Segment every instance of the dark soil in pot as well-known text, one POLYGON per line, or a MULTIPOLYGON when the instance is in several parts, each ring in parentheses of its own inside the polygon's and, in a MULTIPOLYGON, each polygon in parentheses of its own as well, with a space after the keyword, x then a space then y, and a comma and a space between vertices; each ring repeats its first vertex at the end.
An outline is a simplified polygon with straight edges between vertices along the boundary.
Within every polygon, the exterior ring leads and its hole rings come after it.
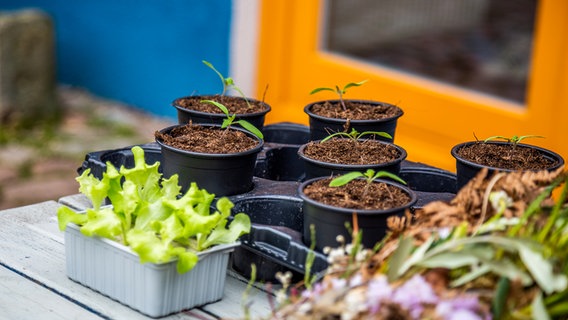
POLYGON ((257 156, 264 146, 263 140, 252 135, 242 129, 232 127, 228 130, 214 124, 194 125, 188 124, 168 127, 155 133, 156 141, 160 146, 163 160, 162 166, 164 177, 168 178, 175 174, 179 175, 179 182, 184 192, 191 185, 194 181, 198 186, 219 197, 245 193, 253 189, 253 175, 257 156))
POLYGON ((333 206, 351 209, 362 210, 384 210, 403 206, 410 202, 411 198, 408 194, 398 187, 380 182, 376 182, 368 184, 365 180, 360 179, 354 180, 344 186, 338 187, 330 187, 329 183, 333 178, 329 178, 316 181, 306 186, 303 190, 305 195, 315 201, 333 206))
POLYGON ((387 171, 395 174, 399 173, 402 161, 407 157, 406 151, 402 148, 393 144, 382 141, 372 139, 356 140, 340 138, 335 138, 322 142, 321 144, 319 140, 310 142, 301 146, 298 151, 298 156, 303 160, 307 179, 314 177, 342 174, 352 171, 364 171, 370 168, 376 171, 387 171))
POLYGON ((321 143, 318 141, 308 143, 302 151, 305 156, 315 160, 331 163, 352 164, 374 164, 391 162, 400 157, 401 153, 394 145, 380 142, 375 140, 363 140, 355 141, 348 139, 331 139, 321 143))
POLYGON ((185 124, 191 121, 194 123, 210 123, 221 124, 226 117, 219 108, 211 104, 200 102, 203 100, 212 100, 221 103, 228 109, 230 114, 235 114, 237 120, 242 119, 247 120, 259 129, 263 128, 265 116, 272 108, 264 102, 249 98, 235 96, 215 95, 205 95, 203 96, 191 96, 179 98, 173 101, 172 105, 178 110, 178 124, 185 124))
POLYGON ((155 134, 156 138, 168 145, 175 148, 190 151, 204 153, 225 154, 236 153, 246 151, 251 149, 258 145, 258 141, 251 138, 241 131, 231 130, 209 127, 205 127, 197 125, 186 125, 174 128, 169 133, 157 132, 155 134))
POLYGON ((310 246, 312 237, 310 228, 313 224, 315 228, 315 248, 321 252, 326 246, 335 247, 339 245, 336 239, 338 235, 342 235, 347 243, 351 242, 351 235, 345 224, 352 225, 353 214, 357 213, 359 229, 362 233, 362 244, 368 248, 373 248, 375 244, 383 239, 388 229, 387 221, 390 216, 402 216, 417 200, 416 193, 405 186, 386 180, 376 180, 368 185, 364 179, 356 179, 340 187, 329 187, 330 178, 321 177, 308 180, 299 186, 299 195, 303 200, 304 224, 303 241, 310 246))
POLYGON ((344 110, 339 100, 329 100, 315 103, 311 105, 310 110, 313 113, 320 116, 330 118, 357 120, 377 120, 389 118, 398 117, 402 115, 402 110, 394 105, 386 104, 369 103, 368 101, 362 100, 344 100, 345 102, 346 110, 344 110))
POLYGON ((514 147, 510 142, 499 142, 493 141, 489 142, 475 141, 470 141, 459 144, 453 147, 451 151, 452 156, 456 159, 457 183, 458 190, 460 189, 480 171, 482 167, 487 167, 490 173, 497 171, 503 171, 508 172, 522 170, 538 171, 543 170, 554 170, 560 167, 564 164, 563 158, 559 155, 549 150, 532 145, 522 144, 518 144, 514 147))
POLYGON ((546 157, 537 149, 518 145, 514 148, 508 144, 485 143, 481 142, 464 146, 456 151, 457 155, 466 160, 486 166, 511 170, 544 170, 555 164, 556 161, 546 157))
POLYGON ((347 109, 344 111, 339 100, 324 100, 311 103, 304 107, 304 112, 309 115, 310 138, 311 141, 322 139, 328 135, 336 132, 345 131, 349 128, 353 128, 360 132, 369 131, 380 131, 385 132, 391 135, 393 139, 377 136, 378 139, 391 142, 394 141, 396 127, 398 118, 403 115, 403 110, 397 106, 376 101, 364 100, 344 100, 347 109))

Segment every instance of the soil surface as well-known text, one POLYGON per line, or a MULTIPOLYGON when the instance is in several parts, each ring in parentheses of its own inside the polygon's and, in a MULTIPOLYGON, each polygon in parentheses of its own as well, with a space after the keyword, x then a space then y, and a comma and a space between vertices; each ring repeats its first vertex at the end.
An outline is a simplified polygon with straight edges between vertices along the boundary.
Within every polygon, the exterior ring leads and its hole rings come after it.
POLYGON ((402 114, 402 110, 398 107, 388 104, 373 104, 361 102, 354 100, 344 100, 346 108, 344 111, 342 104, 337 100, 331 100, 320 103, 315 103, 310 107, 310 111, 315 114, 324 117, 331 118, 357 120, 376 120, 396 117, 402 114))
POLYGON ((409 195, 401 189, 391 185, 381 182, 373 182, 368 184, 366 180, 360 179, 353 180, 345 185, 338 187, 330 187, 329 184, 332 178, 329 178, 316 181, 306 186, 303 191, 308 197, 318 202, 338 207, 366 210, 383 210, 405 206, 411 199, 409 195))
POLYGON ((216 106, 210 103, 200 102, 203 100, 213 100, 223 105, 228 109, 230 114, 247 114, 263 112, 268 109, 268 105, 260 101, 248 98, 246 101, 243 97, 213 95, 209 96, 198 96, 179 98, 173 104, 188 109, 208 113, 222 114, 223 112, 216 106))
POLYGON ((478 143, 463 147, 457 150, 457 154, 461 157, 472 162, 483 165, 498 168, 512 170, 542 170, 552 167, 555 163, 541 154, 538 150, 517 145, 516 147, 509 145, 485 143, 478 143))
POLYGON ((381 142, 377 140, 361 140, 357 141, 349 139, 332 139, 321 142, 311 142, 307 144, 304 150, 304 155, 309 158, 328 163, 351 164, 379 164, 393 162, 401 156, 400 152, 393 145, 381 142))
POLYGON ((175 119, 168 119, 149 114, 123 103, 97 97, 80 88, 65 86, 59 86, 57 90, 58 98, 64 110, 64 114, 60 122, 53 126, 40 123, 31 128, 27 128, 24 136, 20 135, 18 130, 0 125, 0 210, 28 205, 50 200, 57 201, 62 197, 79 193, 78 189, 79 185, 75 179, 78 175, 77 170, 81 165, 87 153, 103 150, 109 150, 153 142, 155 131, 175 124, 175 119))
POLYGON ((166 144, 175 148, 195 152, 214 154, 226 154, 243 152, 252 149, 258 145, 258 141, 248 136, 241 131, 236 130, 205 127, 197 125, 188 124, 183 126, 176 127, 168 133, 163 133, 156 131, 155 135, 157 139, 166 144))

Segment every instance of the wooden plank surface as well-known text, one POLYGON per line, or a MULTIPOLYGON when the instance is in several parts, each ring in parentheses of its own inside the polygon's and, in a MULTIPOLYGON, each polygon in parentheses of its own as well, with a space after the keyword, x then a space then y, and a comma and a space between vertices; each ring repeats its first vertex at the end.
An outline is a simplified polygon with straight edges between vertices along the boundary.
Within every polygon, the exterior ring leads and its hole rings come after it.
POLYGON ((88 320, 102 318, 72 302, 35 283, 15 272, 4 267, 0 266, 0 318, 5 319, 40 319, 49 320, 72 319, 83 319, 88 320))
MULTIPOLYGON (((39 300, 40 304, 64 315, 61 319, 77 319, 73 315, 71 304, 83 307, 90 314, 98 315, 103 318, 114 319, 151 319, 90 289, 68 279, 65 272, 64 234, 57 229, 56 212, 60 204, 54 201, 50 201, 29 206, 0 211, 0 264, 9 268, 12 272, 11 276, 18 275, 31 283, 36 282, 36 286, 49 288, 54 300, 64 299, 70 302, 66 304, 52 304, 47 300, 39 300)), ((228 273, 224 299, 218 302, 207 305, 201 308, 168 316, 161 319, 213 319, 219 317, 234 318, 242 318, 242 295, 246 286, 246 282, 228 273)), ((251 312, 254 318, 264 317, 270 314, 266 293, 253 287, 251 295, 255 299, 252 304, 251 312)), ((21 305, 16 305, 14 310, 19 309, 23 313, 28 307, 28 303, 24 300, 21 305)), ((12 286, 20 282, 16 278, 9 281, 5 290, 10 291, 12 286)))

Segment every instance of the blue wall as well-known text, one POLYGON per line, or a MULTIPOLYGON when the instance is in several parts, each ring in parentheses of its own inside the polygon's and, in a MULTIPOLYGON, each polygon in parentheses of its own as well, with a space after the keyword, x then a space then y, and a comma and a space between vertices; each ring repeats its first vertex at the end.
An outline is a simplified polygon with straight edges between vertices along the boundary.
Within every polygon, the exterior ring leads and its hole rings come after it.
POLYGON ((82 87, 99 96, 121 101, 157 115, 175 118, 175 111, 170 102, 177 97, 198 93, 220 93, 222 86, 218 76, 202 64, 201 60, 209 60, 224 75, 228 74, 231 7, 231 0, 210 0, 206 1, 188 0, 146 0, 142 1, 126 0, 115 1, 107 0, 82 0, 78 1, 60 0, 0 0, 0 11, 28 8, 39 8, 51 16, 55 22, 58 82, 82 87))

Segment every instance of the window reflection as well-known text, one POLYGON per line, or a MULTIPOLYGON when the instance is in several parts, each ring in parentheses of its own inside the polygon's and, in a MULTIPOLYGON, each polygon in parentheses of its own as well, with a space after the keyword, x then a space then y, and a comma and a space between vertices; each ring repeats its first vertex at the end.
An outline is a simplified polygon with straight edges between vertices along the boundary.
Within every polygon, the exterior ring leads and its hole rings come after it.
POLYGON ((530 64, 530 56, 537 0, 327 0, 326 28, 323 45, 326 50, 457 85, 523 103, 530 64))

